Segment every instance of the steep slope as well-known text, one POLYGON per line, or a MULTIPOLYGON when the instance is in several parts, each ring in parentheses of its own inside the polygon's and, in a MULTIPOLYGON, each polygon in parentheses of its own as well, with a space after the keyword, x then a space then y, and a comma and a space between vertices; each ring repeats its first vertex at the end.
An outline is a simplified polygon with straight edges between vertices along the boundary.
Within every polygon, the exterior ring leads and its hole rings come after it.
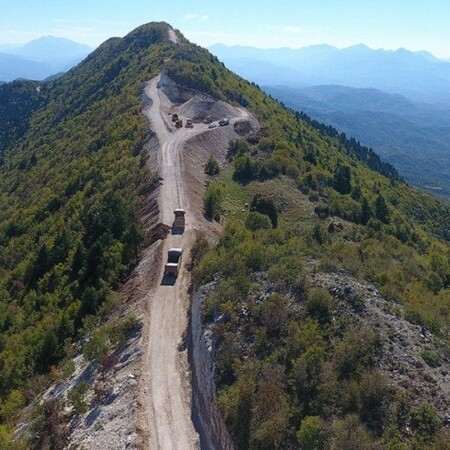
MULTIPOLYGON (((388 353, 389 344, 366 319, 360 297, 337 292, 350 306, 337 307, 326 292, 310 288, 312 270, 334 274, 315 281, 318 286, 327 287, 345 271, 356 279, 369 279, 386 298, 392 315, 426 327, 429 340, 419 357, 434 370, 449 373, 444 343, 448 332, 449 284, 449 209, 436 200, 405 185, 391 166, 380 161, 376 154, 268 98, 260 89, 229 72, 212 54, 190 43, 166 24, 147 24, 121 39, 110 39, 67 75, 42 85, 39 94, 45 98, 16 139, 11 126, 0 177, 1 311, 0 386, 2 422, 10 425, 23 404, 32 400, 51 378, 63 374, 65 365, 57 363, 71 354, 71 340, 84 336, 84 354, 95 362, 87 370, 114 374, 113 343, 120 344, 133 326, 99 326, 109 310, 117 307, 112 293, 140 261, 132 276, 141 279, 143 288, 127 296, 130 303, 138 297, 149 301, 149 312, 156 314, 167 306, 169 318, 171 305, 181 300, 188 309, 188 298, 178 296, 191 277, 185 268, 174 292, 165 286, 156 287, 145 277, 153 273, 158 284, 162 265, 148 253, 169 246, 151 234, 149 194, 159 183, 150 177, 145 143, 155 145, 151 131, 157 121, 150 115, 150 130, 142 112, 144 84, 163 71, 175 83, 171 92, 187 116, 198 108, 188 101, 195 92, 251 111, 263 128, 249 132, 247 125, 211 131, 226 134, 227 139, 244 138, 227 147, 219 137, 210 141, 193 140, 183 162, 188 165, 220 144, 222 172, 210 181, 206 194, 205 213, 225 221, 225 232, 207 254, 208 239, 217 235, 218 224, 205 225, 194 245, 194 286, 209 282, 202 313, 214 351, 220 406, 238 448, 291 448, 312 429, 317 439, 332 439, 335 448, 345 448, 345 433, 368 449, 376 441, 420 443, 440 439, 442 411, 447 403, 420 405, 430 397, 378 376, 382 369, 379 357, 388 353), (167 303, 155 305, 154 293, 166 295, 167 303), (145 230, 153 244, 142 250, 145 230), (395 428, 386 425, 395 417, 395 428), (361 316, 361 326, 352 318, 361 316)), ((66 445, 65 411, 58 402, 46 402, 33 446, 66 445)), ((154 411, 144 423, 151 423, 147 441, 180 448, 179 432, 174 442, 160 438, 155 430, 167 429, 181 392, 169 390, 175 398, 158 397, 158 385, 147 379, 153 405, 169 405, 164 414, 154 411)), ((86 386, 81 384, 70 396, 75 422, 87 412, 83 404, 86 386)), ((155 126, 162 152, 180 148, 155 126)), ((92 426, 101 409, 96 402, 82 425, 92 426)), ((152 345, 165 344, 150 317, 152 345)), ((162 357, 153 351, 145 356, 155 371, 162 357)), ((161 201, 164 222, 175 204, 161 201)), ((204 185, 197 181, 192 199, 201 195, 204 185)), ((175 189, 169 172, 165 193, 175 189)), ((167 347, 171 371, 175 349, 167 347)), ((100 433, 102 424, 95 425, 87 433, 100 433)), ((179 373, 172 373, 175 387, 180 385, 179 373)), ((422 372, 434 384, 434 373, 422 372)))
MULTIPOLYGON (((82 335, 85 315, 100 314, 104 316, 115 300, 112 290, 118 287, 136 261, 145 237, 139 217, 146 213, 148 195, 154 187, 154 181, 150 177, 144 145, 147 134, 147 123, 141 114, 140 95, 143 81, 154 77, 161 68, 161 57, 169 56, 172 45, 168 40, 166 26, 155 25, 137 31, 123 40, 113 39, 105 43, 83 63, 60 79, 40 85, 37 108, 33 101, 18 127, 14 126, 17 110, 12 105, 2 111, 2 121, 13 124, 5 129, 2 138, 4 163, 1 168, 0 186, 1 218, 1 308, 0 391, 3 423, 11 423, 22 405, 33 400, 37 392, 51 382, 50 369, 72 352, 69 341, 82 335)), ((13 93, 26 84, 5 84, 3 92, 13 93)), ((17 101, 29 98, 27 92, 23 97, 11 96, 17 101)), ((102 322, 100 317, 89 323, 102 322)))

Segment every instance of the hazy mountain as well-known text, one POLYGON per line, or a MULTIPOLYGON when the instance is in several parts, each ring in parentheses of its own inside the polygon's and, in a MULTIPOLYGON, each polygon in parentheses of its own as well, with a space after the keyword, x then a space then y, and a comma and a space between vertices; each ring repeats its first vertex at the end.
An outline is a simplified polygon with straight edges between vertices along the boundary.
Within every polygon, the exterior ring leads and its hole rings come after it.
POLYGON ((0 81, 11 81, 18 78, 41 80, 60 72, 66 71, 77 64, 89 54, 93 50, 88 46, 80 44, 67 39, 48 36, 34 40, 22 46, 4 45, 0 47, 0 81))
POLYGON ((70 61, 86 57, 93 49, 89 46, 77 43, 68 39, 50 36, 46 36, 32 41, 26 44, 15 51, 16 54, 30 60, 43 62, 60 61, 70 61))
POLYGON ((443 109, 431 104, 413 102, 402 96, 389 94, 373 89, 358 89, 339 86, 318 86, 299 88, 276 86, 264 87, 264 90, 294 109, 305 112, 313 118, 328 124, 372 147, 387 161, 396 166, 400 173, 411 183, 431 192, 450 197, 450 109, 443 109))
POLYGON ((54 70, 51 65, 47 63, 28 60, 15 55, 7 54, 0 54, 0 80, 7 82, 20 78, 25 78, 38 80, 46 78, 54 72, 54 70))
POLYGON ((416 100, 426 100, 436 102, 450 102, 450 64, 435 57, 427 52, 413 52, 403 49, 393 51, 380 49, 373 50, 363 45, 357 45, 342 50, 328 45, 311 46, 299 49, 260 49, 249 47, 229 47, 219 44, 210 47, 211 52, 224 62, 233 71, 259 84, 270 84, 265 81, 271 79, 270 85, 283 84, 293 86, 327 84, 335 84, 356 87, 371 87, 392 93, 400 93, 416 100), (280 67, 287 71, 280 71, 280 67))

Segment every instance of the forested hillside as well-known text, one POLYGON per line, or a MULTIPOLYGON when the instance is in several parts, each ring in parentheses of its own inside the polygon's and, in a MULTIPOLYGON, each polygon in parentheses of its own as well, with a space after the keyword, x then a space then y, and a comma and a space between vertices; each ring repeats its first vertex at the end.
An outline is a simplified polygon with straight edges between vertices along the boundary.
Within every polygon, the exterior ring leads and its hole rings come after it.
POLYGON ((295 110, 304 112, 315 119, 328 124, 370 146, 385 160, 393 164, 407 181, 419 188, 448 200, 450 193, 450 165, 448 156, 450 152, 450 111, 443 106, 424 103, 416 103, 398 95, 387 94, 373 89, 358 89, 339 86, 316 86, 305 88, 291 88, 280 86, 266 86, 264 90, 295 110))
POLYGON ((82 336, 86 315, 105 315, 114 303, 112 293, 139 257, 144 237, 139 220, 144 199, 153 187, 144 146, 148 130, 139 105, 143 84, 164 69, 177 83, 249 109, 263 125, 258 134, 229 146, 229 167, 212 177, 205 198, 206 213, 224 223, 224 233, 217 244, 198 239, 194 254, 194 286, 211 283, 204 303, 203 318, 213 336, 220 406, 238 448, 374 448, 375 443, 393 448, 424 448, 447 441, 440 410, 408 385, 392 385, 378 362, 390 349, 373 324, 364 323, 363 299, 346 294, 360 323, 338 310, 328 290, 314 286, 311 273, 346 274, 357 280, 370 280, 388 300, 392 313, 430 331, 434 337, 421 360, 438 370, 448 370, 448 316, 450 309, 450 209, 435 199, 409 187, 400 180, 395 170, 368 150, 272 100, 257 87, 234 75, 207 51, 180 38, 180 45, 168 40, 168 24, 149 24, 137 29, 122 39, 110 39, 72 71, 56 80, 38 85, 3 85, 0 92, 30 102, 30 114, 24 123, 13 118, 14 108, 2 110, 1 121, 6 124, 0 141, 4 159, 0 174, 0 411, 2 434, 15 419, 18 410, 36 395, 62 367, 72 340, 82 336))
POLYGON ((441 373, 447 373, 450 291, 449 208, 436 199, 404 184, 392 167, 381 162, 369 149, 304 115, 294 113, 267 97, 257 87, 232 76, 202 49, 194 56, 166 65, 176 81, 250 108, 264 127, 257 137, 236 142, 229 149, 229 168, 212 177, 205 196, 205 213, 225 226, 221 239, 208 250, 210 243, 199 237, 193 253, 195 286, 204 285, 203 317, 213 343, 219 393, 219 404, 238 448, 359 448, 446 448, 449 437, 443 424, 448 401, 441 373), (403 340, 400 346, 413 363, 388 356, 397 352, 397 335, 403 340), (414 338, 407 344, 400 329, 413 333, 414 338), (373 294, 381 306, 373 306, 373 294), (373 311, 382 318, 371 320, 373 311))
POLYGON ((152 189, 152 181, 147 164, 147 156, 144 146, 147 130, 146 122, 140 111, 140 97, 143 81, 154 77, 161 70, 161 61, 170 54, 174 46, 168 42, 165 26, 152 25, 137 31, 126 38, 109 40, 80 65, 57 80, 45 83, 23 82, 2 85, 0 92, 0 147, 2 154, 0 182, 0 420, 4 425, 12 424, 18 411, 59 373, 58 364, 70 351, 70 342, 82 336, 84 319, 87 315, 106 314, 115 302, 112 292, 136 262, 145 237, 139 221, 144 199, 152 189))

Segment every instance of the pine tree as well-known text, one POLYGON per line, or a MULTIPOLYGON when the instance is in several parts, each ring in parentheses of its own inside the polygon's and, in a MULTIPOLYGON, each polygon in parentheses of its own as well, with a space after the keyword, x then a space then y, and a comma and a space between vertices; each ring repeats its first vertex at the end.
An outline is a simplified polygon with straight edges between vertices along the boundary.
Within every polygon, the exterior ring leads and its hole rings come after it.
POLYGON ((376 200, 375 207, 375 215, 377 219, 386 224, 390 222, 390 216, 388 207, 386 202, 384 198, 381 194, 379 194, 376 200))

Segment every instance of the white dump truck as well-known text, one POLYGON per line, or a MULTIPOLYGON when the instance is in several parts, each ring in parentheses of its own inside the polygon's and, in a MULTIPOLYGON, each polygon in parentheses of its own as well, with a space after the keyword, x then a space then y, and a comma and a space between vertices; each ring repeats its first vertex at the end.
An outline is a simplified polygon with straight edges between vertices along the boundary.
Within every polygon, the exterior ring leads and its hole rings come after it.
POLYGON ((164 276, 169 276, 177 278, 179 270, 181 264, 182 250, 181 248, 170 248, 168 251, 168 259, 165 265, 164 276))

